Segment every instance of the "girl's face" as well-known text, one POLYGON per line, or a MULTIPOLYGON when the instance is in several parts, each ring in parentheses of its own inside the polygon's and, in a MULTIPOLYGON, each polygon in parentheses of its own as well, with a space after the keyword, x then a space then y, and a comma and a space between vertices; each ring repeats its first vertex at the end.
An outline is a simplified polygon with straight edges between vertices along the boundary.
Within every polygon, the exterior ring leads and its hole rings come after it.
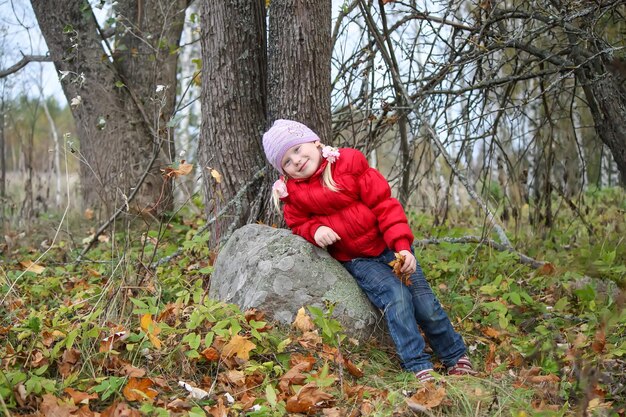
POLYGON ((320 141, 315 141, 296 145, 287 150, 281 162, 281 165, 284 172, 288 177, 296 179, 303 179, 311 177, 317 170, 321 164, 322 158, 319 147, 320 141))

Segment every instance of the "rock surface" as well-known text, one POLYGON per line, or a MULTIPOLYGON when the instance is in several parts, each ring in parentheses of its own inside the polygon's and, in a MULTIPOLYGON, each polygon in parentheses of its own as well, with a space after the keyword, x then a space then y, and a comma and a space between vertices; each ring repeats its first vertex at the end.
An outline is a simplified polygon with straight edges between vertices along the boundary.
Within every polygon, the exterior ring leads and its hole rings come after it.
POLYGON ((311 244, 288 230, 255 224, 249 224, 235 231, 218 255, 211 279, 209 294, 211 298, 238 305, 243 310, 255 307, 279 323, 291 325, 300 307, 312 305, 326 310, 324 302, 336 304, 333 315, 343 326, 345 333, 360 340, 365 340, 375 334, 385 334, 384 324, 378 311, 369 301, 348 272, 324 250, 311 244))

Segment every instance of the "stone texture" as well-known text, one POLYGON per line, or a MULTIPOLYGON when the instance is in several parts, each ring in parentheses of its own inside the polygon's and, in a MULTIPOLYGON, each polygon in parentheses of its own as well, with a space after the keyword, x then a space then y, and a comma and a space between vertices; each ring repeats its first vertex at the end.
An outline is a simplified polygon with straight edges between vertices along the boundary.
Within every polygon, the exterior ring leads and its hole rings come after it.
POLYGON ((341 322, 347 335, 363 341, 375 334, 384 334, 384 326, 379 313, 368 300, 349 273, 324 250, 285 229, 279 229, 251 223, 235 231, 218 255, 211 279, 209 294, 211 298, 238 305, 242 310, 254 307, 280 323, 290 325, 301 307, 311 305, 324 309, 324 301, 335 303, 334 317, 341 322))

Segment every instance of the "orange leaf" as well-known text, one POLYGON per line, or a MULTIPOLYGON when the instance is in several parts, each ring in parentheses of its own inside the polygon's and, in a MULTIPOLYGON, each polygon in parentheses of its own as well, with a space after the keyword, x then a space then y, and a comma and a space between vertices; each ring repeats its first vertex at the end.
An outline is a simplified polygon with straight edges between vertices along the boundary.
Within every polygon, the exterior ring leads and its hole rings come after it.
POLYGON ((218 361, 220 356, 218 351, 214 348, 210 347, 205 349, 200 353, 209 361, 216 362, 218 361))
POLYGON ((74 404, 79 404, 81 403, 88 404, 90 399, 98 399, 98 393, 89 394, 85 392, 79 391, 69 387, 64 389, 64 392, 69 395, 72 400, 73 400, 74 404))
POLYGON ((446 396, 446 390, 442 387, 437 388, 431 383, 426 383, 424 387, 420 388, 415 394, 406 400, 408 406, 413 410, 419 411, 428 410, 440 405, 446 396))
POLYGON ((141 328, 145 331, 149 339, 153 345, 157 349, 161 349, 161 342, 157 336, 160 332, 160 328, 158 327, 157 323, 152 321, 152 316, 149 314, 145 314, 141 317, 140 322, 141 328))
POLYGON ((547 262, 537 269, 537 275, 544 276, 548 276, 553 275, 556 271, 556 270, 555 266, 551 263, 547 262))
POLYGON ((405 260, 404 256, 398 253, 395 253, 395 259, 388 264, 393 268, 394 274, 398 277, 403 284, 409 287, 412 283, 410 279, 410 273, 406 273, 401 271, 403 265, 405 260))
POLYGON ((287 400, 286 407, 286 411, 293 413, 305 413, 314 412, 318 409, 330 404, 334 398, 331 394, 321 391, 314 382, 302 386, 298 393, 287 400))
POLYGON ((349 359, 348 358, 344 358, 344 364, 349 373, 353 376, 357 378, 360 378, 364 376, 364 372, 359 368, 349 359))
POLYGON ((46 268, 29 260, 25 260, 27 261, 20 261, 20 264, 28 271, 32 272, 36 274, 42 274, 45 269, 46 268))
POLYGON ((187 175, 191 172, 193 168, 192 164, 185 163, 185 160, 181 160, 177 168, 171 167, 167 167, 160 170, 163 172, 164 177, 169 178, 174 178, 187 175))
POLYGON ((245 338, 239 335, 235 335, 223 348, 222 353, 225 357, 229 357, 236 356, 241 359, 245 360, 249 360, 249 352, 255 348, 256 348, 256 345, 245 338))
POLYGON ((152 380, 148 378, 137 378, 131 377, 128 382, 125 386, 123 390, 123 394, 125 398, 129 401, 142 401, 151 400, 155 398, 158 394, 158 392, 152 388, 153 384, 152 380))

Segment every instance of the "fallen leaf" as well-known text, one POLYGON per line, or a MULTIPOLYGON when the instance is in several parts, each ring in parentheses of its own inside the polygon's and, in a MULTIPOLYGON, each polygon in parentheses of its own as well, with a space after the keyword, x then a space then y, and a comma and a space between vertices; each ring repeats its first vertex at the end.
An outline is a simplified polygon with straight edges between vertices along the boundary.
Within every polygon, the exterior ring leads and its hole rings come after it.
POLYGON ((213 417, 228 417, 228 408, 224 405, 223 400, 220 396, 217 401, 217 404, 212 407, 205 406, 204 409, 207 412, 213 417))
POLYGON ((156 322, 153 322, 151 314, 144 314, 140 320, 140 324, 142 329, 147 335, 149 339, 153 345, 157 350, 161 349, 161 342, 157 336, 160 332, 160 328, 156 322))
POLYGON ((591 345, 592 350, 597 353, 603 353, 606 343, 605 326, 603 322, 599 327, 597 331, 595 332, 594 339, 591 345))
POLYGON ((301 362, 294 366, 281 377, 278 386, 279 390, 284 393, 287 393, 289 389, 289 386, 294 384, 298 385, 304 383, 307 376, 302 373, 312 370, 312 365, 307 362, 301 362))
POLYGON ((303 347, 307 349, 313 350, 322 343, 322 338, 318 334, 317 330, 311 331, 305 333, 297 340, 299 344, 303 347))
POLYGON ((244 337, 239 335, 235 335, 223 348, 222 353, 226 357, 231 357, 236 356, 243 360, 249 360, 249 352, 257 346, 244 337))
POLYGON ((66 403, 51 394, 44 394, 42 402, 40 406, 40 411, 44 416, 49 417, 70 417, 72 413, 78 409, 78 407, 74 405, 66 403))
POLYGON ((331 404, 334 398, 331 394, 321 391, 314 382, 302 386, 298 392, 287 400, 286 407, 286 411, 293 413, 307 413, 314 412, 321 408, 326 408, 326 406, 331 404))
POLYGON ((25 260, 27 261, 20 261, 20 264, 24 267, 26 271, 32 272, 36 274, 42 274, 45 269, 45 267, 33 262, 29 260, 25 260))
POLYGON ((351 375, 357 378, 360 378, 364 376, 364 372, 359 368, 349 359, 344 357, 344 365, 348 371, 351 375))
POLYGON ((102 412, 101 417, 141 417, 141 413, 137 410, 132 408, 126 403, 120 403, 114 402, 102 412))
POLYGON ((546 262, 536 270, 536 274, 540 276, 548 276, 552 275, 556 272, 556 268, 555 267, 552 263, 546 262))
POLYGON ((405 400, 410 409, 417 411, 429 410, 440 405, 446 396, 446 391, 444 387, 437 387, 432 383, 427 383, 417 391, 415 394, 405 400))
MULTIPOLYGON (((116 331, 110 336, 103 338, 100 343, 99 352, 101 353, 109 351, 113 349, 117 343, 122 341, 129 337, 129 333, 124 330, 119 330, 121 331, 116 331)), ((114 329, 115 330, 118 328, 114 329)))
POLYGON ((99 398, 97 393, 90 394, 85 392, 76 390, 68 387, 64 389, 64 392, 69 395, 69 397, 73 400, 74 404, 88 404, 90 400, 94 399, 94 400, 99 398))
POLYGON ((139 378, 131 377, 126 384, 123 389, 123 394, 125 398, 129 401, 150 401, 154 399, 159 393, 151 387, 154 385, 152 380, 148 378, 139 378))
POLYGON ((94 210, 91 208, 86 208, 84 212, 84 216, 86 220, 92 220, 94 217, 94 210))
POLYGON ((220 356, 219 352, 214 348, 210 347, 205 349, 201 352, 201 355, 205 357, 208 361, 215 362, 219 360, 220 356))
POLYGON ((305 333, 311 331, 315 329, 315 325, 313 321, 309 315, 305 311, 304 307, 301 307, 298 311, 295 319, 291 326, 305 333))

